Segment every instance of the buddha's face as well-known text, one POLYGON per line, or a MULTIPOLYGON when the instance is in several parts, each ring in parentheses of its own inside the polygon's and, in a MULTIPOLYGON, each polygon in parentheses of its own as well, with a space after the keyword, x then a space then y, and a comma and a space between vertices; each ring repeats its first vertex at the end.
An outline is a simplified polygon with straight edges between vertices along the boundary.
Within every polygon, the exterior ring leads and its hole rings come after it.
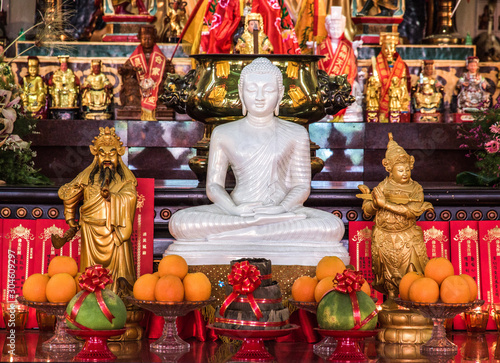
POLYGON ((34 77, 36 77, 38 74, 39 70, 38 63, 34 62, 33 63, 29 63, 28 70, 29 76, 34 77))
POLYGON ((254 116, 260 117, 272 114, 280 99, 278 83, 275 76, 270 73, 261 74, 255 73, 251 73, 247 75, 242 88, 242 99, 248 111, 248 113, 254 116))
POLYGON ((115 171, 118 164, 118 152, 115 146, 101 146, 98 151, 98 158, 99 166, 102 168, 109 168, 115 171))
POLYGON ((68 69, 68 63, 66 62, 61 62, 60 65, 60 70, 64 72, 68 69))
POLYGON ((411 177, 411 169, 409 164, 407 163, 399 163, 394 165, 390 173, 393 180, 397 183, 401 184, 405 184, 409 182, 411 177))

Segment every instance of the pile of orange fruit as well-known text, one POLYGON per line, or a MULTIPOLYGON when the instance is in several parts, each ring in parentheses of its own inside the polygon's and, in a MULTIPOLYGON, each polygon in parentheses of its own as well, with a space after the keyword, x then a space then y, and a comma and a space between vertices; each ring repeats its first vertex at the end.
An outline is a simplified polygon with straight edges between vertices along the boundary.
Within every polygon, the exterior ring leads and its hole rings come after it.
MULTIPOLYGON (((340 258, 336 256, 324 256, 318 263, 316 267, 316 277, 305 276, 301 276, 294 281, 291 291, 292 298, 296 301, 305 302, 319 302, 326 293, 334 289, 335 287, 334 279, 338 273, 341 273, 347 268, 340 258)), ((362 287, 362 291, 370 295, 371 291, 370 286, 366 280, 362 287)))
POLYGON ((158 271, 152 274, 145 274, 139 277, 134 285, 133 292, 134 298, 139 300, 179 302, 184 301, 200 301, 209 299, 211 295, 211 284, 207 276, 201 272, 188 273, 188 265, 183 257, 176 255, 168 255, 163 257, 159 264, 158 271))
POLYGON ((429 260, 422 275, 416 272, 410 272, 403 276, 399 286, 399 291, 401 299, 424 303, 434 303, 438 302, 451 303, 466 303, 474 301, 477 297, 478 293, 478 288, 476 283, 472 277, 466 274, 455 275, 454 268, 451 262, 442 256, 429 260))
POLYGON ((50 262, 48 268, 48 273, 44 274, 38 273, 30 275, 23 284, 22 292, 25 299, 29 301, 41 302, 62 303, 69 302, 76 294, 80 289, 78 283, 78 278, 81 273, 78 272, 78 267, 76 262, 73 258, 66 256, 55 256, 50 262))

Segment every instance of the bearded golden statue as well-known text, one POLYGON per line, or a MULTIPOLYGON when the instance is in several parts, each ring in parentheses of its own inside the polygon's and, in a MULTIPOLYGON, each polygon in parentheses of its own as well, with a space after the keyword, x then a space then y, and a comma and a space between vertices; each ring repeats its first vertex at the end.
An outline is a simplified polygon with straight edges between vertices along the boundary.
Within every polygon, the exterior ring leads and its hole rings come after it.
POLYGON ((39 74, 39 59, 35 56, 28 56, 28 76, 23 77, 21 97, 25 111, 31 116, 35 118, 46 118, 47 108, 47 87, 43 79, 39 74))
POLYGON ((268 37, 263 31, 263 19, 261 14, 257 13, 251 13, 246 16, 245 21, 246 28, 244 32, 238 40, 235 49, 235 53, 246 54, 266 54, 273 53, 273 47, 268 37), (254 53, 254 37, 253 33, 254 29, 258 29, 258 51, 254 53))
POLYGON ((410 271, 423 272, 428 260, 427 252, 421 228, 416 225, 416 219, 425 211, 434 207, 428 202, 424 202, 423 190, 420 184, 411 179, 411 173, 415 159, 393 140, 392 133, 389 133, 389 141, 385 157, 382 162, 389 175, 376 187, 371 192, 367 186, 363 185, 358 186, 362 193, 356 196, 364 199, 362 209, 367 216, 375 216, 375 224, 372 231, 372 267, 375 277, 372 286, 378 291, 388 295, 388 299, 384 305, 390 306, 399 293, 399 284, 403 276, 410 271))
MULTIPOLYGON (((81 246, 80 271, 84 272, 85 268, 96 264, 100 264, 109 269, 112 275, 113 281, 111 288, 114 292, 118 293, 118 277, 124 277, 132 286, 136 279, 132 250, 130 239, 132 234, 137 198, 136 188, 137 184, 136 178, 124 163, 121 158, 125 151, 123 144, 115 133, 115 128, 101 128, 100 133, 93 141, 90 150, 94 157, 93 162, 73 180, 60 188, 58 194, 64 203, 64 213, 66 222, 74 232, 81 229, 81 246), (79 203, 83 202, 79 210, 80 214, 79 221, 75 221, 76 213, 79 203)), ((65 241, 61 241, 53 236, 52 240, 55 248, 61 248, 65 241)))

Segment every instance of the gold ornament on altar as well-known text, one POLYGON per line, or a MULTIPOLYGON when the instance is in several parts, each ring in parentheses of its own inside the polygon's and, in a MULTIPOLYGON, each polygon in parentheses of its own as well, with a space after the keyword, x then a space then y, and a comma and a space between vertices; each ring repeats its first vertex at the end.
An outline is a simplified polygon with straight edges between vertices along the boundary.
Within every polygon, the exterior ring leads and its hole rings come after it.
POLYGON ((60 69, 55 72, 49 80, 49 88, 52 99, 51 108, 75 108, 77 105, 79 89, 79 81, 71 69, 68 68, 68 64, 69 56, 67 55, 57 56, 60 63, 60 69))
POLYGON ((22 78, 21 97, 24 109, 29 115, 35 118, 46 118, 47 87, 43 79, 39 74, 39 58, 31 56, 28 59, 28 75, 22 78))
POLYGON ((81 105, 85 120, 86 119, 109 119, 111 116, 112 92, 113 88, 106 75, 101 72, 101 60, 95 59, 91 61, 91 74, 86 78, 82 87, 81 105))
POLYGON ((421 122, 441 122, 441 116, 439 113, 442 105, 443 95, 443 87, 435 77, 434 74, 434 60, 424 60, 422 66, 422 72, 420 73, 419 80, 413 89, 412 94, 413 94, 412 101, 415 112, 420 114, 414 115, 414 121, 421 122))
POLYGON ((389 172, 389 176, 370 192, 369 188, 364 185, 358 185, 362 193, 357 195, 363 199, 363 211, 368 216, 375 216, 375 223, 372 234, 372 248, 373 270, 375 279, 372 285, 378 291, 388 296, 388 300, 384 304, 385 308, 393 306, 393 299, 399 295, 399 282, 406 273, 413 271, 422 273, 428 260, 426 248, 421 228, 416 225, 416 219, 425 211, 433 208, 431 204, 424 201, 423 189, 418 183, 411 179, 411 172, 415 161, 414 157, 407 154, 405 150, 394 141, 391 133, 389 133, 389 141, 385 157, 382 162, 385 168, 389 172))
POLYGON ((132 293, 118 289, 119 277, 125 278, 131 286, 135 283, 136 276, 130 239, 132 233, 137 197, 136 187, 137 182, 133 174, 123 162, 121 158, 125 151, 123 144, 113 128, 100 128, 100 134, 93 141, 93 145, 89 146, 94 159, 91 165, 77 175, 75 179, 60 188, 58 194, 64 204, 64 214, 66 221, 70 228, 62 237, 52 235, 52 242, 55 248, 60 248, 73 237, 77 230, 81 230, 81 246, 80 271, 84 272, 86 267, 99 264, 110 270, 113 280, 111 288, 115 293, 123 294, 132 293), (80 220, 76 222, 76 213, 81 201, 80 220))
POLYGON ((263 31, 263 19, 261 14, 257 13, 251 13, 246 16, 245 21, 245 30, 239 39, 234 49, 235 53, 246 54, 268 54, 273 53, 273 47, 270 41, 267 36, 263 31), (255 45, 254 34, 257 30, 257 39, 258 49, 259 50, 255 51, 255 45))

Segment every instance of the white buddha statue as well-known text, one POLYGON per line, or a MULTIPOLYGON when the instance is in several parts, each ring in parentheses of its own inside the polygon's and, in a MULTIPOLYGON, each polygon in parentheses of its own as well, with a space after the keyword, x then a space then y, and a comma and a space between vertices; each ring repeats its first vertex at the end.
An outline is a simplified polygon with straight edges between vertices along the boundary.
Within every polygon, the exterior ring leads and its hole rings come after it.
POLYGON ((269 258, 275 265, 315 265, 322 257, 336 255, 347 264, 350 260, 347 251, 339 242, 344 234, 344 224, 338 217, 327 212, 302 206, 310 194, 311 172, 309 135, 304 127, 278 118, 279 106, 284 90, 282 73, 266 58, 257 58, 242 70, 238 87, 245 118, 218 126, 213 131, 210 145, 206 191, 213 204, 186 208, 175 213, 169 221, 169 230, 176 240, 167 250, 165 254, 180 254, 191 265, 226 264, 235 259, 245 257, 269 258), (229 165, 234 173, 236 185, 230 195, 225 188, 226 175, 229 165))

